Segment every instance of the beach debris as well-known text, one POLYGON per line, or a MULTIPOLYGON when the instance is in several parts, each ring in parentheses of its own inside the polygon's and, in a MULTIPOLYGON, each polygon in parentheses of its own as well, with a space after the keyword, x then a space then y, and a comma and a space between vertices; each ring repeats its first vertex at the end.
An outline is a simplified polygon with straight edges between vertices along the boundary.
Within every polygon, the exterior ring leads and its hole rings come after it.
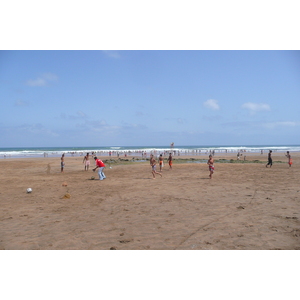
POLYGON ((94 180, 96 178, 93 176, 92 175, 91 180, 94 180))
POLYGON ((63 197, 63 199, 70 199, 71 197, 72 196, 68 193, 66 193, 63 197))
POLYGON ((110 250, 117 250, 117 248, 115 247, 111 247, 110 250))
POLYGON ((246 208, 242 206, 238 206, 237 209, 244 209, 246 208))
POLYGON ((66 186, 65 187, 68 185, 65 181, 64 183, 63 181, 62 186, 66 186))
POLYGON ((27 188, 27 193, 31 193, 32 191, 32 189, 31 188, 27 188))

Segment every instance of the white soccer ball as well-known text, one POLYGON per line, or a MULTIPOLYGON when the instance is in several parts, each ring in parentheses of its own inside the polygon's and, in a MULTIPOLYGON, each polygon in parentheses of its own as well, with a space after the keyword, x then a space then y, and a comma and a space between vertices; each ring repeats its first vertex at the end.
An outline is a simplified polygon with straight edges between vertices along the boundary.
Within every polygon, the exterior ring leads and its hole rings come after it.
POLYGON ((31 188, 27 188, 27 193, 31 193, 32 191, 32 189, 31 188))

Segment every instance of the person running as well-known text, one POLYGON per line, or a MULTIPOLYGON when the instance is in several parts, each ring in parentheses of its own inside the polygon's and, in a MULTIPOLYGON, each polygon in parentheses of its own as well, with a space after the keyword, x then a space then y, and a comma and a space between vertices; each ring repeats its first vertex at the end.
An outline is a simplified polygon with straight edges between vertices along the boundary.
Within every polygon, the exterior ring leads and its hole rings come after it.
POLYGON ((290 168, 292 164, 292 159, 290 154, 288 150, 286 156, 288 159, 288 163, 290 168))
POLYGON ((64 159, 64 154, 62 154, 61 159, 61 172, 64 172, 64 168, 65 164, 64 159))
POLYGON ((152 170, 153 179, 155 179, 155 174, 157 174, 161 176, 162 178, 162 174, 161 173, 156 171, 156 161, 153 155, 151 153, 150 159, 150 163, 152 170))
POLYGON ((162 155, 163 154, 160 154, 159 159, 160 172, 162 172, 163 165, 163 161, 164 159, 162 155))
POLYGON ((214 160, 212 155, 209 155, 209 158, 207 164, 208 164, 210 173, 209 178, 212 179, 212 176, 214 172, 214 160))
POLYGON ((85 171, 88 171, 89 170, 90 162, 89 157, 89 153, 87 153, 83 160, 83 162, 85 165, 85 171))
POLYGON ((169 153, 168 161, 170 169, 172 169, 172 162, 173 158, 172 160, 172 155, 173 154, 169 153))
POLYGON ((99 180, 103 180, 107 178, 106 177, 103 171, 105 167, 105 165, 102 160, 98 159, 95 155, 94 160, 95 160, 96 166, 93 170, 94 171, 98 168, 99 168, 98 172, 99 180))
POLYGON ((267 168, 269 164, 271 169, 272 165, 272 160, 271 153, 272 155, 272 150, 269 150, 268 157, 268 163, 266 165, 267 168))

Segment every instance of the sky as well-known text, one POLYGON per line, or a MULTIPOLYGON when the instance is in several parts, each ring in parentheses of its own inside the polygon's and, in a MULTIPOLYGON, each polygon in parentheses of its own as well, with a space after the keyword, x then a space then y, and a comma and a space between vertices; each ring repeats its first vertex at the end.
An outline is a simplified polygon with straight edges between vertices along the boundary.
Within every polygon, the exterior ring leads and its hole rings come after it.
POLYGON ((119 51, 85 51, 81 50, 49 51, 20 51, 0 51, 0 94, 1 100, 0 123, 1 147, 73 147, 96 146, 164 146, 173 142, 177 145, 271 145, 299 144, 300 120, 300 51, 185 51, 181 50, 119 51))

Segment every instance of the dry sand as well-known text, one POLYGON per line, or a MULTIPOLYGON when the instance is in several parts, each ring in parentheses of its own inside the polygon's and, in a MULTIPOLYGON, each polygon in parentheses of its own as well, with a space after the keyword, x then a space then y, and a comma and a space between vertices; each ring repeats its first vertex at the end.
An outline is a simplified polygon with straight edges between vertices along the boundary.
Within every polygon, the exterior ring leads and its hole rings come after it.
MULTIPOLYGON (((293 166, 289 168, 284 154, 276 152, 273 156, 274 165, 271 169, 265 167, 266 155, 247 156, 247 160, 263 160, 265 164, 259 163, 215 163, 215 173, 211 181, 208 177, 209 173, 207 165, 202 163, 179 163, 175 160, 173 170, 169 170, 166 162, 163 171, 163 177, 152 178, 149 162, 113 165, 111 170, 107 165, 105 172, 107 179, 103 181, 91 180, 91 176, 98 178, 96 173, 83 171, 82 157, 65 157, 65 172, 60 174, 60 158, 0 159, 0 203, 1 207, 0 220, 0 249, 115 249, 119 250, 132 249, 159 249, 164 250, 181 249, 300 249, 300 155, 293 153, 293 166), (27 187, 32 187, 33 193, 26 194, 27 187), (275 163, 280 160, 286 163, 275 163)), ((219 158, 236 159, 235 155, 228 155, 219 158)))

